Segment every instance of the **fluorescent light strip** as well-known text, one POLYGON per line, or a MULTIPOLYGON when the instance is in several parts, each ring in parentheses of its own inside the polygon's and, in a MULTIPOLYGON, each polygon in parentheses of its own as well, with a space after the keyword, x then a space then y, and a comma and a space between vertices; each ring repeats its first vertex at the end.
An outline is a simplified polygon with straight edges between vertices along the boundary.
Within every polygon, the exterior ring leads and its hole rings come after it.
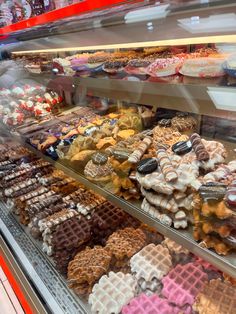
POLYGON ((160 46, 186 45, 190 44, 219 43, 236 43, 236 35, 222 35, 218 36, 197 37, 189 38, 174 39, 166 40, 152 41, 144 42, 128 43, 101 45, 77 47, 64 48, 60 48, 46 49, 36 50, 16 51, 11 53, 18 54, 40 53, 61 52, 77 51, 98 50, 114 49, 129 48, 151 47, 160 46))

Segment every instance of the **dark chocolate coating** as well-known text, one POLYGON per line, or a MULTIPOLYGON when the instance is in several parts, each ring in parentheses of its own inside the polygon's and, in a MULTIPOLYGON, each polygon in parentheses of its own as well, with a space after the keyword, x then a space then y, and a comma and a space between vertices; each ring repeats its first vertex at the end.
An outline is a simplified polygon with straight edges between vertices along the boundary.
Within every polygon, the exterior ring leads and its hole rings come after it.
POLYGON ((211 200, 221 200, 224 198, 226 191, 226 185, 220 183, 214 182, 210 182, 206 184, 203 184, 199 189, 200 196, 201 196, 204 201, 211 200))
POLYGON ((172 147, 172 151, 177 154, 179 155, 183 155, 191 151, 192 149, 192 145, 190 141, 182 141, 175 143, 172 147))
POLYGON ((91 157, 93 158, 91 158, 94 164, 101 165, 105 164, 108 160, 108 159, 107 155, 99 152, 97 153, 96 153, 91 157))
POLYGON ((158 165, 156 159, 152 158, 147 158, 140 161, 137 166, 137 171, 141 174, 148 174, 153 172, 157 169, 158 165))

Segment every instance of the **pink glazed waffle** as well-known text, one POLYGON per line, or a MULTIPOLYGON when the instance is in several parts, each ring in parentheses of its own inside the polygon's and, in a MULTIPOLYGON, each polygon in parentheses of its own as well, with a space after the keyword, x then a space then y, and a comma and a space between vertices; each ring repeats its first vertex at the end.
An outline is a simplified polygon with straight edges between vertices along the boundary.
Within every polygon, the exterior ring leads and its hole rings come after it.
POLYGON ((190 307, 188 312, 183 311, 178 307, 169 303, 168 300, 160 298, 158 295, 154 294, 150 296, 144 295, 146 294, 142 294, 137 297, 132 299, 129 304, 123 307, 122 310, 122 314, 175 314, 184 313, 188 314, 192 313, 190 307))
POLYGON ((187 263, 189 264, 182 265, 178 264, 175 268, 170 271, 167 276, 165 276, 162 280, 163 287, 162 291, 162 295, 168 299, 170 303, 171 302, 181 307, 187 304, 192 305, 194 302, 196 296, 201 290, 204 286, 208 279, 207 274, 203 272, 201 268, 193 263, 187 263))

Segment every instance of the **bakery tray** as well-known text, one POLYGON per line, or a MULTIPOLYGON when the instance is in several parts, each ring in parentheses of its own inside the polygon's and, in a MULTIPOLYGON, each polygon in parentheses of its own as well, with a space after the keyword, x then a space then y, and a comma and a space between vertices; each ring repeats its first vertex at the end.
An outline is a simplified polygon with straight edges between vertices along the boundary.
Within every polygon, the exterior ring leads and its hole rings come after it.
POLYGON ((222 271, 235 278, 236 278, 236 253, 231 253, 226 256, 221 256, 212 251, 212 250, 201 247, 193 238, 192 234, 192 230, 190 227, 186 230, 177 230, 163 224, 141 209, 141 201, 127 201, 115 195, 90 181, 81 174, 59 161, 55 161, 42 153, 24 141, 24 139, 18 135, 12 134, 12 137, 41 158, 53 164, 56 168, 61 170, 68 175, 95 192, 105 197, 109 201, 117 206, 121 207, 125 211, 141 221, 155 228, 159 232, 165 236, 170 238, 183 246, 196 255, 207 261, 222 271))

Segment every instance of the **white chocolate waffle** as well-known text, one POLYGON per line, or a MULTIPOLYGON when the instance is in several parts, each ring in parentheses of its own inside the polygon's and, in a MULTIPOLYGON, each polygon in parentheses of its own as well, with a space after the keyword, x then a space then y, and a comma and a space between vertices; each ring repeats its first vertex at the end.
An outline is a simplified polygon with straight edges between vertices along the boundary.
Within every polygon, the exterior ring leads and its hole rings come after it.
POLYGON ((105 314, 119 314, 123 306, 127 304, 135 295, 136 281, 132 275, 128 274, 109 272, 108 275, 102 276, 97 284, 95 284, 89 297, 89 303, 91 306, 92 313, 105 314))
POLYGON ((130 261, 131 269, 137 279, 144 278, 148 282, 155 278, 159 279, 159 280, 163 278, 169 271, 172 265, 171 258, 170 254, 168 249, 160 245, 148 244, 150 245, 145 246, 142 250, 133 256, 130 261))

